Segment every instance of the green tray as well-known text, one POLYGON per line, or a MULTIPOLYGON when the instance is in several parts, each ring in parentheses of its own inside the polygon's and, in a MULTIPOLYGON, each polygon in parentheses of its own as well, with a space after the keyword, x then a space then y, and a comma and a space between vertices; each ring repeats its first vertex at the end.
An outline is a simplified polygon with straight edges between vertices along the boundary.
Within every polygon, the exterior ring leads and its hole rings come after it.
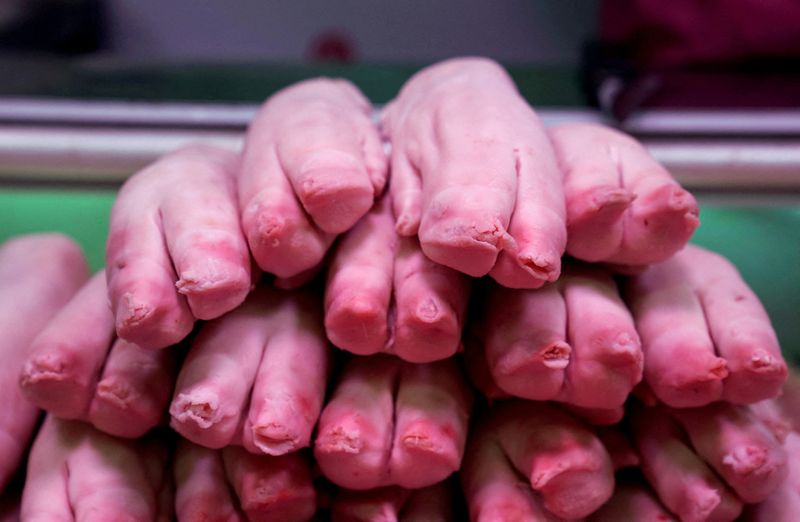
MULTIPOLYGON (((703 204, 701 208, 701 225, 692 240, 730 258, 763 301, 775 326, 784 351, 796 364, 800 362, 800 265, 800 207, 759 207, 727 206, 703 204)), ((0 188, 0 240, 5 240, 15 235, 41 231, 60 231, 73 237, 82 245, 93 269, 99 269, 103 263, 105 239, 108 229, 108 217, 115 193, 113 189, 43 188, 21 188, 0 188)))

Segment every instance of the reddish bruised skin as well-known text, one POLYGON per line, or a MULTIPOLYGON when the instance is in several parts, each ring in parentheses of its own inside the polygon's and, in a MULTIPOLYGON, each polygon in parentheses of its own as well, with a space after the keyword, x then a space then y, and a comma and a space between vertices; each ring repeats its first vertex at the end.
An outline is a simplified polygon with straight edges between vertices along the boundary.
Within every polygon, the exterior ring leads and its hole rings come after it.
POLYGON ((460 478, 471 520, 478 522, 525 522, 533 520, 547 522, 560 520, 544 508, 541 497, 534 494, 528 481, 513 468, 489 429, 482 426, 477 428, 471 433, 460 478))
POLYGON ((509 460, 522 475, 529 478, 531 488, 541 494, 545 508, 558 517, 572 519, 587 516, 610 498, 614 487, 613 469, 610 457, 600 441, 594 434, 568 414, 546 403, 515 402, 499 405, 495 411, 493 423, 496 440, 509 460))
POLYGON ((324 475, 336 484, 351 489, 362 490, 391 485, 413 488, 425 487, 444 479, 458 469, 463 455, 469 413, 472 397, 454 361, 448 360, 416 366, 387 356, 374 356, 369 358, 356 357, 350 360, 321 416, 315 446, 315 456, 324 475))
POLYGON ((256 456, 239 447, 230 446, 221 451, 228 481, 239 500, 240 507, 250 522, 269 522, 277 520, 289 522, 310 520, 317 508, 316 491, 312 482, 310 466, 303 455, 295 453, 275 457, 262 455, 256 456))
POLYGON ((0 366, 0 395, 3 399, 3 413, 0 417, 0 492, 4 489, 10 478, 16 471, 33 433, 40 410, 24 399, 18 384, 20 370, 30 355, 30 345, 36 336, 88 278, 88 269, 80 249, 72 240, 57 234, 38 234, 12 239, 0 245, 0 331, 4 332, 0 355, 3 362, 0 366))
POLYGON ((787 375, 787 366, 781 355, 774 331, 761 304, 732 265, 722 257, 690 244, 669 260, 650 267, 643 273, 631 279, 627 294, 645 349, 645 378, 657 397, 670 406, 679 407, 700 406, 719 399, 740 404, 748 404, 778 395, 787 375), (674 361, 685 361, 678 366, 674 361))
POLYGON ((486 364, 494 382, 508 394, 536 400, 551 400, 557 397, 564 385, 566 370, 573 350, 566 340, 567 312, 564 300, 557 286, 549 285, 536 291, 522 291, 510 290, 497 286, 490 290, 486 309, 485 330, 485 344, 486 364))
POLYGON ((795 519, 800 510, 800 434, 793 432, 788 434, 784 446, 788 456, 788 476, 771 495, 762 502, 747 508, 743 519, 749 522, 761 522, 790 521, 795 519))
POLYGON ((204 520, 226 522, 246 522, 246 518, 240 509, 238 499, 230 488, 226 475, 221 452, 198 446, 182 438, 178 443, 174 455, 173 469, 176 486, 175 499, 175 513, 178 521, 189 521, 204 520))
POLYGON ((309 446, 312 432, 322 409, 331 363, 332 353, 324 334, 322 317, 318 296, 310 292, 295 292, 270 296, 273 303, 269 312, 270 317, 269 334, 252 389, 249 410, 242 435, 244 447, 252 452, 277 456, 309 446))
POLYGON ((395 100, 388 105, 382 115, 383 129, 392 143, 392 195, 398 233, 407 237, 418 233, 423 252, 434 261, 473 276, 491 275, 506 286, 533 288, 556 279, 560 272, 560 258, 566 246, 565 212, 561 176, 545 131, 537 116, 520 95, 508 74, 494 62, 479 58, 464 58, 445 61, 425 69, 408 81, 395 100))
POLYGON ((696 453, 717 472, 745 503, 761 502, 780 486, 787 474, 787 455, 771 431, 744 407, 720 402, 700 408, 671 410, 671 414, 676 418, 687 434, 696 453))
POLYGON ((148 350, 118 338, 111 348, 105 363, 102 375, 94 391, 94 395, 88 411, 88 421, 99 430, 119 437, 132 438, 140 437, 161 423, 167 410, 177 375, 177 355, 174 350, 148 350))
POLYGON ((742 509, 742 503, 736 496, 701 459, 689 445, 676 422, 672 419, 666 409, 659 407, 652 408, 635 405, 628 416, 630 432, 641 459, 641 470, 665 507, 677 515, 680 520, 689 522, 714 521, 732 521, 738 517, 742 509))
POLYGON ((642 379, 643 359, 639 338, 632 317, 620 297, 615 282, 606 271, 587 266, 569 266, 559 282, 537 290, 515 291, 494 287, 490 289, 485 322, 485 335, 487 363, 493 379, 502 390, 512 395, 534 400, 556 400, 585 409, 603 411, 601 417, 616 416, 632 389, 642 379))
POLYGON ((665 260, 684 246, 698 225, 698 207, 694 197, 680 186, 665 169, 652 158, 643 146, 625 134, 597 124, 571 123, 549 129, 550 138, 564 176, 564 190, 566 198, 568 237, 567 252, 576 258, 592 262, 605 262, 621 265, 644 265, 665 260))
POLYGON ((29 457, 25 487, 22 498, 21 515, 22 520, 55 522, 125 520, 164 520, 162 492, 169 480, 166 471, 167 453, 162 444, 154 440, 125 441, 108 436, 83 423, 72 421, 64 421, 48 416, 39 432, 29 457))
POLYGON ((395 522, 401 520, 411 522, 443 522, 454 520, 453 506, 454 502, 453 493, 449 482, 445 481, 425 488, 411 490, 393 486, 364 491, 340 490, 335 496, 331 511, 331 521, 336 522, 395 522))
POLYGON ((618 481, 612 498, 597 511, 587 518, 587 522, 628 521, 653 522, 679 522, 677 518, 664 507, 646 484, 636 480, 628 479, 623 481, 618 481))
POLYGON ((165 156, 129 179, 122 187, 112 210, 106 256, 108 288, 118 336, 147 348, 163 348, 177 343, 190 332, 195 319, 213 319, 240 305, 251 288, 251 263, 247 245, 240 227, 234 178, 238 160, 235 153, 205 145, 187 146, 165 156))
POLYGON ((569 364, 566 369, 565 402, 584 408, 613 409, 621 407, 636 384, 642 380, 643 358, 640 340, 635 328, 633 318, 620 297, 616 284, 608 273, 591 267, 571 266, 560 283, 566 305, 568 340, 573 349, 569 364))
POLYGON ((461 344, 461 337, 470 291, 470 280, 452 269, 433 262, 424 255, 416 238, 401 238, 394 268, 394 337, 390 350, 404 360, 415 363, 431 362, 449 358, 457 352, 461 344))
POLYGON ((314 448, 314 455, 324 475, 338 485, 351 489, 370 489, 386 485, 387 466, 390 458, 393 435, 394 393, 399 375, 400 365, 399 360, 385 356, 374 356, 367 358, 357 357, 350 360, 325 407, 320 418, 314 448))
POLYGON ((359 355, 371 355, 385 350, 390 341, 389 312, 392 298, 394 268, 398 239, 393 227, 391 211, 384 198, 341 239, 332 257, 328 271, 325 293, 325 325, 328 338, 338 347, 359 355))
POLYGON ((610 426, 616 424, 622 420, 624 416, 624 405, 610 409, 584 408, 569 404, 562 404, 563 408, 568 411, 588 424, 599 426, 610 426))
POLYGON ((172 427, 195 443, 212 448, 219 448, 241 441, 252 452, 279 455, 309 445, 311 432, 322 406, 331 355, 322 331, 322 318, 313 295, 306 292, 284 292, 264 287, 255 291, 242 307, 204 326, 196 339, 181 369, 170 410, 172 427))
POLYGON ((114 340, 114 319, 109 309, 105 277, 101 271, 93 277, 53 319, 34 341, 31 348, 32 352, 24 364, 20 378, 20 385, 27 399, 59 418, 85 420, 104 432, 120 437, 133 438, 141 436, 160 423, 169 400, 176 373, 175 354, 170 351, 146 350, 121 339, 114 340))
POLYGON ((734 265, 720 255, 690 244, 678 254, 684 267, 692 268, 687 274, 700 300, 710 333, 719 356, 725 359, 729 373, 724 382, 723 400, 739 404, 747 404, 779 395, 787 376, 788 371, 768 315, 758 298, 741 277, 734 265))
POLYGON ((360 355, 389 352, 411 362, 429 362, 450 357, 458 350, 470 286, 468 279, 458 272, 430 261, 422 252, 415 238, 397 238, 388 202, 384 199, 342 239, 331 261, 325 295, 325 323, 328 336, 336 346, 360 355))
POLYGON ((283 278, 292 276, 319 264, 336 234, 349 230, 372 206, 375 198, 382 192, 387 176, 387 162, 377 128, 371 120, 371 103, 348 81, 319 78, 298 83, 275 94, 262 107, 248 129, 239 176, 239 195, 242 206, 242 224, 255 259, 262 269, 283 278))
POLYGON ((86 416, 110 346, 114 338, 114 319, 109 309, 105 275, 102 271, 93 276, 35 339, 30 348, 31 354, 24 364, 20 378, 20 385, 26 398, 38 406, 61 418, 80 419, 86 416))
POLYGON ((641 338, 645 360, 644 375, 648 386, 659 400, 672 407, 698 407, 723 398, 723 381, 728 375, 726 360, 716 355, 713 341, 710 336, 702 305, 692 286, 687 274, 691 269, 680 255, 669 260, 650 267, 640 275, 630 279, 626 290, 626 298, 635 319, 637 329, 641 338))
POLYGON ((424 365, 403 364, 395 397, 394 436, 389 466, 392 483, 411 489, 424 487, 444 479, 459 469, 464 452, 468 427, 469 414, 472 404, 472 394, 465 383, 458 367, 453 361, 448 360, 424 365))
POLYGON ((610 459, 600 441, 586 428, 567 414, 545 403, 513 401, 497 405, 484 422, 480 423, 472 434, 461 474, 462 484, 472 520, 489 521, 514 520, 549 520, 581 518, 593 512, 611 496, 614 486, 613 470, 610 459))

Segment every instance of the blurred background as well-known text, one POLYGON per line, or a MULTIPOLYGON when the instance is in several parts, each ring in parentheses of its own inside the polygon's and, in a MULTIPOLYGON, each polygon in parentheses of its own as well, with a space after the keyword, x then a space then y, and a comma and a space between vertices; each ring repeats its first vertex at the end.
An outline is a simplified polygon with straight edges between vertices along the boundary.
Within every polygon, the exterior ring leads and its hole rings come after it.
POLYGON ((0 0, 0 241, 19 233, 57 229, 79 239, 95 268, 102 265, 108 212, 120 182, 156 157, 188 141, 203 140, 237 148, 257 105, 276 90, 302 79, 321 75, 345 77, 356 83, 375 104, 386 103, 416 69, 452 56, 485 55, 506 64, 521 92, 548 123, 570 120, 589 120, 616 126, 636 136, 701 201, 701 226, 694 239, 732 258, 765 302, 785 347, 800 355, 800 3, 796 0, 587 0, 426 1, 352 0, 261 1, 255 0, 0 0))

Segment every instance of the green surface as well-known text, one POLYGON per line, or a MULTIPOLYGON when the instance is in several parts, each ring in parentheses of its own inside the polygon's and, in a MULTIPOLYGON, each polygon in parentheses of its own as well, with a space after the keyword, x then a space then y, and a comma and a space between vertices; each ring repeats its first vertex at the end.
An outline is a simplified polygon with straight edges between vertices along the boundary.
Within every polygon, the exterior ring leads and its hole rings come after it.
POLYGON ((105 238, 108 232, 108 218, 116 190, 65 189, 13 188, 0 188, 0 241, 4 241, 12 236, 34 232, 59 231, 72 237, 83 247, 93 271, 103 267, 104 258, 105 238))
MULTIPOLYGON (((301 80, 318 76, 341 77, 351 80, 375 103, 384 103, 392 99, 403 84, 422 65, 303 65, 273 64, 150 64, 90 63, 59 61, 23 60, 0 56, 0 69, 16 71, 13 77, 0 80, 0 96, 38 96, 89 99, 124 99, 150 101, 260 102, 273 92, 301 80)), ((577 71, 573 68, 553 66, 512 66, 507 67, 522 93, 535 106, 566 106, 585 105, 585 100, 580 90, 577 71)))
MULTIPOLYGON (((692 241, 725 255, 735 263, 745 279, 762 299, 773 321, 785 352, 796 364, 800 362, 800 207, 763 208, 731 207, 703 205, 701 209, 701 225, 692 241)), ((60 231, 73 237, 82 245, 94 270, 100 268, 103 262, 105 238, 108 230, 108 218, 114 195, 114 190, 19 188, 0 188, 0 241, 19 234, 41 231, 60 231)))

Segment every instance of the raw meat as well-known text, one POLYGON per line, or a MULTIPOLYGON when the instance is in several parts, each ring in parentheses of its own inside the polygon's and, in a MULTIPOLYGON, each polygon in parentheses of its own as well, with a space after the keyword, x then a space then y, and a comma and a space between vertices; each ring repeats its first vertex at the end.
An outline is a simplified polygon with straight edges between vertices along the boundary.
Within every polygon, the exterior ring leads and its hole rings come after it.
POLYGON ((0 395, 3 399, 3 412, 0 416, 0 492, 3 490, 20 463, 27 448, 40 411, 24 399, 18 386, 19 370, 28 356, 30 344, 55 313, 71 298, 88 277, 88 269, 81 250, 72 240, 57 234, 39 234, 14 238, 0 245, 0 331, 4 335, 0 352, 0 395))
POLYGON ((429 362, 449 357, 459 349, 470 284, 468 278, 454 270, 435 263, 423 255, 415 237, 396 237, 390 206, 383 200, 376 207, 342 238, 331 260, 325 294, 325 326, 329 338, 337 347, 362 355, 389 352, 411 362, 429 362))
POLYGON ((382 117, 383 130, 392 144, 391 167, 392 176, 391 191, 398 233, 407 237, 418 234, 423 252, 434 261, 473 276, 491 275, 503 285, 518 288, 535 288, 558 278, 567 238, 562 180, 549 139, 536 114, 520 95, 508 74, 497 63, 481 58, 459 58, 445 61, 427 68, 413 76, 384 110, 382 117))
POLYGON ((165 156, 127 180, 121 189, 112 209, 106 255, 108 290, 119 337, 146 348, 162 348, 179 343, 191 330, 195 319, 213 319, 241 305, 251 288, 251 260, 239 221, 235 182, 238 158, 234 153, 206 145, 195 145, 182 148, 165 156))
POLYGON ((298 83, 275 94, 265 103, 251 124, 245 141, 238 186, 242 212, 242 225, 255 258, 261 268, 282 278, 294 276, 319 264, 336 235, 347 230, 372 207, 374 199, 382 192, 387 176, 387 162, 377 127, 370 121, 371 105, 355 86, 344 80, 315 79, 298 83))

